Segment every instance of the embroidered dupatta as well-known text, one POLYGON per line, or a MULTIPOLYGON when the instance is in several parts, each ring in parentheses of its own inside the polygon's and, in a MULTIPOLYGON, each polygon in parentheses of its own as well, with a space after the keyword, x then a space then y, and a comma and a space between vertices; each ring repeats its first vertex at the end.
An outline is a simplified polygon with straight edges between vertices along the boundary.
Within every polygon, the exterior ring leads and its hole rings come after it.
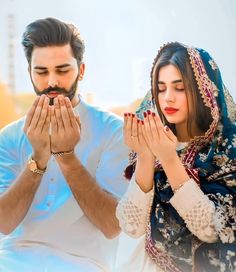
MULTIPOLYGON (((198 87, 200 93, 204 103, 211 110, 212 122, 204 135, 196 137, 191 141, 185 149, 178 152, 189 176, 193 178, 199 185, 201 189, 214 204, 216 209, 214 221, 216 231, 218 235, 218 241, 214 243, 206 243, 199 240, 187 229, 186 224, 169 202, 173 194, 172 190, 168 182, 165 174, 159 162, 156 162, 156 169, 154 179, 155 192, 150 217, 150 223, 147 230, 146 241, 146 250, 149 256, 165 271, 171 272, 188 271, 208 272, 219 271, 236 271, 236 122, 236 106, 231 96, 223 83, 220 72, 216 64, 212 58, 206 51, 202 49, 184 46, 188 53, 189 61, 193 70, 198 87)), ((156 110, 153 104, 152 94, 151 91, 146 95, 136 114, 142 119, 142 113, 148 109, 156 110)), ((131 152, 130 157, 130 164, 126 170, 126 177, 130 178, 135 168, 136 154, 131 152)), ((160 53, 168 44, 160 49, 156 59, 157 60, 160 53)))

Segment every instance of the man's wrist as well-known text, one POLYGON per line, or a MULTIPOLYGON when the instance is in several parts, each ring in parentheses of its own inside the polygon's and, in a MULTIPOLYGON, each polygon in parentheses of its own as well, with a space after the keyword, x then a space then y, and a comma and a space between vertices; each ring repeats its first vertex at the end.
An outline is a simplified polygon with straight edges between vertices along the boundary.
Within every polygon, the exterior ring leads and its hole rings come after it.
POLYGON ((28 160, 28 169, 32 172, 37 174, 42 175, 45 173, 47 168, 45 167, 40 167, 39 163, 34 159, 32 155, 31 155, 28 160))
POLYGON ((52 150, 51 155, 53 155, 55 157, 61 157, 73 154, 74 152, 74 150, 67 150, 69 151, 65 151, 53 152, 52 150))

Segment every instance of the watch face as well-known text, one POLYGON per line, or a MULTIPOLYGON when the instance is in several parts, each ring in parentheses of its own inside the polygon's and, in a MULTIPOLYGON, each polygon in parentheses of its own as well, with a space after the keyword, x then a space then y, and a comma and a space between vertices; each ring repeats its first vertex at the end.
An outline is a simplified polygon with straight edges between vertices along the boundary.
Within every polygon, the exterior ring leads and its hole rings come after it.
POLYGON ((37 167, 37 166, 35 161, 33 160, 32 159, 29 163, 29 168, 32 172, 33 171, 38 168, 37 167))
POLYGON ((44 169, 38 169, 38 167, 36 161, 35 161, 31 158, 33 157, 29 158, 28 165, 28 169, 34 173, 42 175, 46 172, 46 168, 44 169))

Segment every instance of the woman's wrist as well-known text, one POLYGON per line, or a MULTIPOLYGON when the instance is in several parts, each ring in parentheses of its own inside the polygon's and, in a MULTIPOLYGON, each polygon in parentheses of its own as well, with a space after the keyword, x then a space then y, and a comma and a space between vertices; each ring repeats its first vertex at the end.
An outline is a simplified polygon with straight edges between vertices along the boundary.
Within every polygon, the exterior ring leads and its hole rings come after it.
POLYGON ((137 162, 135 172, 135 179, 137 183, 141 189, 143 191, 146 193, 150 191, 153 187, 153 183, 154 171, 155 160, 154 156, 142 156, 138 155, 137 160, 137 162))
POLYGON ((173 154, 166 154, 164 158, 160 158, 158 156, 157 159, 161 162, 162 166, 167 167, 173 165, 175 162, 176 164, 176 161, 180 160, 180 159, 176 151, 175 150, 171 153, 173 154))
POLYGON ((183 165, 176 152, 176 156, 173 156, 172 159, 167 162, 166 160, 162 165, 170 184, 174 192, 175 191, 179 189, 179 188, 183 186, 185 182, 187 182, 190 178, 183 165))
POLYGON ((155 163, 155 159, 154 155, 150 152, 143 152, 141 153, 137 153, 137 159, 143 162, 144 163, 149 163, 153 164, 155 163))

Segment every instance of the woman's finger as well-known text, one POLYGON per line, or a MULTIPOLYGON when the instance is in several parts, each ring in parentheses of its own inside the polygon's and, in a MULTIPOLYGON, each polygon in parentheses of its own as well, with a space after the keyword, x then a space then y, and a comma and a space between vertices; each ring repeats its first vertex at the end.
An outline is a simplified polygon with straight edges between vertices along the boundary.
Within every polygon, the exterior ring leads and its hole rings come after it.
POLYGON ((132 132, 132 113, 128 113, 127 115, 126 126, 126 137, 131 138, 132 132))
POLYGON ((169 127, 167 125, 165 126, 164 127, 164 132, 169 139, 170 140, 173 142, 176 142, 177 138, 176 140, 176 137, 169 127))
POLYGON ((149 121, 150 131, 151 136, 153 140, 156 140, 160 138, 159 131, 158 127, 157 126, 154 118, 156 114, 154 112, 148 111, 148 113, 147 117, 149 121))
POLYGON ((138 121, 136 116, 133 114, 132 113, 131 119, 132 117, 131 121, 132 119, 131 128, 131 137, 133 138, 137 138, 138 136, 138 128, 137 121, 138 121))
POLYGON ((145 139, 149 145, 153 142, 153 137, 152 130, 150 124, 148 114, 149 116, 149 112, 144 112, 144 121, 143 119, 144 125, 143 134, 145 135, 145 139))

